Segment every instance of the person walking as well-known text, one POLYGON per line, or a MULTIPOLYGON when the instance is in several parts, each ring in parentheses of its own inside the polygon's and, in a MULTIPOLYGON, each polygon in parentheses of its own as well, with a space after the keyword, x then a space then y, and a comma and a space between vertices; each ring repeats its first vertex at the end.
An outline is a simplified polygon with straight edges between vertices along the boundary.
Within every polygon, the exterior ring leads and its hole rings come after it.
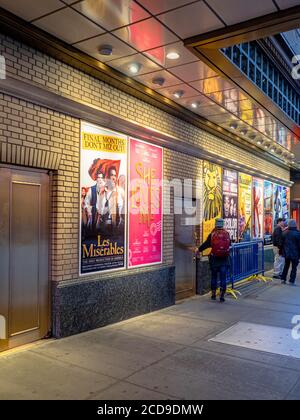
POLYGON ((272 234, 273 249, 274 257, 274 267, 273 278, 280 279, 282 274, 285 262, 284 258, 281 254, 282 239, 283 235, 283 231, 285 226, 285 222, 283 218, 278 218, 277 220, 277 224, 272 234))
POLYGON ((285 259, 285 263, 281 278, 285 285, 289 269, 291 263, 292 267, 289 281, 290 285, 295 284, 297 270, 300 254, 300 233, 297 229, 297 225, 295 219, 290 219, 288 223, 288 229, 283 232, 282 239, 282 252, 285 259))
POLYGON ((206 240, 198 249, 198 252, 201 252, 208 248, 211 248, 211 252, 209 257, 209 261, 211 272, 211 299, 216 301, 216 294, 218 283, 218 273, 220 278, 220 302, 225 302, 226 284, 227 274, 230 264, 229 253, 230 255, 230 236, 228 231, 224 229, 224 219, 218 218, 215 223, 215 227, 206 240))

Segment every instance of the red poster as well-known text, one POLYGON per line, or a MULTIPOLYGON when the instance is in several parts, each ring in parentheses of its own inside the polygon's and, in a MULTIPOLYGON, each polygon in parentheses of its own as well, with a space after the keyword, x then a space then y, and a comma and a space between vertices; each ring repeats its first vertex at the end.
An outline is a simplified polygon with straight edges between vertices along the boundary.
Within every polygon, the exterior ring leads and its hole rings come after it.
POLYGON ((130 141, 130 174, 129 197, 129 224, 128 265, 129 267, 160 263, 162 262, 162 148, 131 138, 130 141))

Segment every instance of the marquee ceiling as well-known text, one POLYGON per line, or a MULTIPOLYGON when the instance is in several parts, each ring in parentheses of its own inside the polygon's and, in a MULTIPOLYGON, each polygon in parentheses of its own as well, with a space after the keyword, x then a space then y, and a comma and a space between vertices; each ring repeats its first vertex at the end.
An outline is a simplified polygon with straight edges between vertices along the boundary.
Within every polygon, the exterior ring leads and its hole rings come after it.
POLYGON ((0 0, 0 6, 71 45, 127 75, 186 108, 218 125, 223 129, 235 133, 270 153, 276 152, 282 160, 289 162, 293 159, 292 146, 297 140, 296 135, 264 108, 259 106, 239 89, 216 73, 183 45, 183 40, 187 38, 289 8, 300 4, 300 0, 266 0, 260 1, 238 0, 101 0, 62 1, 58 0, 0 0), (111 48, 111 55, 104 55, 103 52, 108 53, 111 48), (282 141, 278 145, 278 134, 282 141))

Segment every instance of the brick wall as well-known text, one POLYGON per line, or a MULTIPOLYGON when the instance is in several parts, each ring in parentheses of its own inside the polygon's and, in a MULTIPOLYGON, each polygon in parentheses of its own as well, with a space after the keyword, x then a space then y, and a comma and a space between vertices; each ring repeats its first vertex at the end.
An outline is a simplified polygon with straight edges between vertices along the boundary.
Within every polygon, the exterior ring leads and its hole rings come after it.
MULTIPOLYGON (((0 93, 0 141, 6 143, 6 150, 13 150, 13 145, 21 145, 38 150, 45 150, 61 155, 59 170, 54 172, 53 179, 52 202, 53 210, 51 218, 51 250, 53 263, 52 268, 52 280, 66 280, 78 277, 78 253, 79 199, 79 149, 80 121, 75 119, 24 101, 0 93)), ((1 160, 5 162, 5 156, 1 160)))
MULTIPOLYGON (((80 120, 0 93, 0 161, 6 161, 8 152, 16 155, 15 163, 31 166, 40 166, 35 164, 30 165, 24 156, 29 150, 35 150, 47 159, 53 155, 60 156, 59 163, 53 164, 53 209, 51 222, 52 248, 52 279, 56 281, 67 280, 76 280, 78 276, 78 245, 79 207, 79 174, 80 120)), ((285 180, 289 180, 289 171, 257 157, 254 164, 252 154, 225 142, 214 136, 180 120, 140 100, 134 98, 94 78, 7 37, 0 35, 0 53, 6 57, 7 74, 22 80, 26 80, 55 92, 96 106, 139 124, 145 125, 181 139, 188 143, 199 146, 217 155, 240 163, 251 168, 255 165, 259 170, 285 180)), ((201 178, 202 170, 202 162, 198 159, 173 151, 164 149, 164 176, 168 179, 201 178)), ((163 264, 173 263, 173 238, 174 224, 172 215, 164 215, 164 251, 163 264)), ((165 190, 164 198, 166 203, 170 198, 165 190)), ((94 278, 100 275, 85 277, 94 278)), ((45 165, 48 169, 52 165, 45 165)), ((173 198, 171 193, 171 204, 173 198)))
POLYGON ((80 100, 108 111, 139 124, 145 125, 179 138, 194 145, 200 145, 205 149, 215 154, 228 159, 234 159, 238 162, 253 169, 253 163, 257 169, 267 174, 276 176, 285 180, 289 179, 289 171, 257 157, 253 162, 253 155, 249 152, 243 151, 237 146, 226 144, 218 138, 194 126, 176 118, 146 103, 116 89, 59 61, 9 38, 0 34, 0 54, 3 54, 6 60, 7 74, 20 79, 29 81, 63 95, 67 95, 74 99, 80 100))

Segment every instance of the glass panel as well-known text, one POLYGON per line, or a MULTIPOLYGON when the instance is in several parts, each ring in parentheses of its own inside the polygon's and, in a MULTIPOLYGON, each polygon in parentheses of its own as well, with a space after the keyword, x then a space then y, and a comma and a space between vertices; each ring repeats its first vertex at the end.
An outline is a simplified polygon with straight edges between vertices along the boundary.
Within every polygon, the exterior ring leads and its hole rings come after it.
POLYGON ((257 67, 256 69, 256 83, 258 87, 261 87, 261 72, 257 67))
POLYGON ((242 54, 241 61, 241 69, 247 76, 248 72, 248 59, 246 55, 244 54, 242 54))
POLYGON ((267 93, 267 81, 266 77, 263 77, 262 82, 262 88, 265 93, 267 93))
POLYGON ((234 46, 233 49, 233 60, 234 64, 236 64, 239 68, 240 66, 240 51, 238 47, 236 46, 234 46))
POLYGON ((268 96, 271 98, 273 98, 273 86, 271 82, 269 80, 268 85, 268 96))
POLYGON ((266 75, 268 74, 268 61, 266 57, 264 55, 263 62, 263 70, 266 75))
POLYGON ((248 54, 249 48, 249 43, 243 43, 242 46, 243 51, 247 54, 248 54))
POLYGON ((249 66, 249 76, 252 81, 255 81, 255 70, 254 66, 250 61, 249 66))
POLYGON ((255 63, 255 49, 256 51, 255 45, 252 41, 250 44, 250 57, 255 63))
POLYGON ((273 66, 269 64, 269 77, 272 81, 273 79, 274 71, 273 66))

